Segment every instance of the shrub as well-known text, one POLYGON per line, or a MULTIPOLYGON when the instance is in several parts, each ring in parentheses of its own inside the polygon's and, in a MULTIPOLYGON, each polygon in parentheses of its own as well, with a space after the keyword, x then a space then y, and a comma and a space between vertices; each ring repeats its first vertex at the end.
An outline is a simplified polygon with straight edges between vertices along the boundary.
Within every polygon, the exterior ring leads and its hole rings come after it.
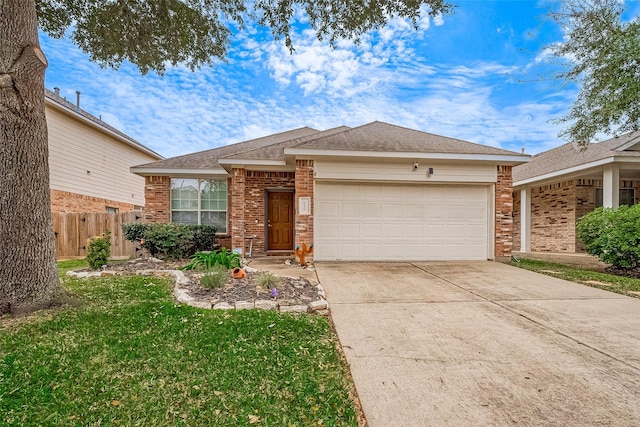
POLYGON ((91 269, 96 270, 107 264, 110 255, 111 239, 111 234, 108 230, 100 236, 89 238, 87 242, 87 261, 91 269))
POLYGON ((221 265, 228 269, 240 267, 240 258, 238 254, 233 253, 225 248, 218 251, 200 251, 195 253, 192 257, 191 262, 187 265, 181 268, 183 270, 188 270, 202 268, 210 268, 217 265, 221 265))
POLYGON ((227 281, 229 277, 228 269, 223 266, 218 264, 208 269, 204 270, 203 276, 201 276, 200 281, 201 285, 206 288, 218 288, 223 286, 227 281))
POLYGON ((127 240, 134 242, 141 242, 144 238, 144 243, 143 247, 147 249, 152 256, 161 256, 170 259, 179 259, 189 257, 197 251, 214 249, 215 241, 215 234, 217 230, 216 226, 206 225, 162 224, 144 224, 135 223, 131 224, 123 224, 123 233, 127 240))
POLYGON ((577 235, 584 244, 587 253, 597 256, 600 260, 617 268, 632 269, 640 267, 640 205, 628 206, 624 205, 615 210, 610 208, 599 208, 579 219, 577 223, 577 235))
POLYGON ((276 288, 280 281, 278 277, 267 271, 259 273, 256 279, 259 286, 266 288, 276 288))

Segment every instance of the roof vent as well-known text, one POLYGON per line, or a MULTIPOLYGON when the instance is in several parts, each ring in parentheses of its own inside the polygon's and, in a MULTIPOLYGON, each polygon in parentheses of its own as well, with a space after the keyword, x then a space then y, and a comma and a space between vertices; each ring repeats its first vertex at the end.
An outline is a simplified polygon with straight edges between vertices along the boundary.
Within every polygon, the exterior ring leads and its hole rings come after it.
POLYGON ((525 154, 525 149, 523 146, 521 149, 521 154, 525 154))
POLYGON ((81 93, 80 91, 76 91, 76 96, 77 94, 76 101, 76 105, 77 109, 80 109, 80 99, 81 93))
POLYGON ((56 87, 54 87, 54 92, 56 96, 60 97, 60 88, 56 87))

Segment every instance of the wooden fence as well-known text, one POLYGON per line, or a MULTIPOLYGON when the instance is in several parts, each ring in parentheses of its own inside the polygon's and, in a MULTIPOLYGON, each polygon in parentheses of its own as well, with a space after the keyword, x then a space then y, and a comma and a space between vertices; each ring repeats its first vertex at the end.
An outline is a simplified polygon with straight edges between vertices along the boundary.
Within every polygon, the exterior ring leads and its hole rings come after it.
POLYGON ((87 239, 94 236, 98 236, 107 230, 111 231, 111 257, 136 257, 136 246, 124 238, 122 230, 122 223, 142 222, 142 212, 124 212, 122 213, 53 213, 53 221, 56 239, 56 254, 58 259, 69 258, 81 258, 86 256, 87 239))

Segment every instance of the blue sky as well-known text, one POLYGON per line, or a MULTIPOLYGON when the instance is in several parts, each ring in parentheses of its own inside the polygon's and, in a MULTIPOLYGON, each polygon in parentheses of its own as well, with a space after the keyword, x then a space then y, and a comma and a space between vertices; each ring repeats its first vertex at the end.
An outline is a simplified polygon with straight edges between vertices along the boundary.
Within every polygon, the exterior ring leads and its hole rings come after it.
POLYGON ((454 1, 458 5, 455 14, 433 19, 424 18, 417 32, 404 21, 394 20, 385 28, 364 37, 360 45, 340 41, 336 50, 316 40, 312 32, 301 27, 294 37, 295 52, 291 55, 281 42, 274 42, 267 29, 254 28, 234 36, 228 60, 193 72, 181 67, 170 69, 163 78, 152 73, 142 76, 131 64, 125 64, 118 70, 102 69, 89 61, 88 57, 67 40, 57 40, 42 36, 42 47, 49 60, 46 88, 59 87, 63 96, 75 102, 75 90, 82 91, 82 107, 166 157, 189 153, 304 126, 322 130, 342 125, 355 126, 377 120, 479 143, 533 154, 564 143, 557 137, 560 127, 551 121, 564 115, 577 93, 575 86, 564 86, 551 78, 544 46, 562 39, 561 30, 546 17, 546 2, 508 0, 498 1, 454 1))

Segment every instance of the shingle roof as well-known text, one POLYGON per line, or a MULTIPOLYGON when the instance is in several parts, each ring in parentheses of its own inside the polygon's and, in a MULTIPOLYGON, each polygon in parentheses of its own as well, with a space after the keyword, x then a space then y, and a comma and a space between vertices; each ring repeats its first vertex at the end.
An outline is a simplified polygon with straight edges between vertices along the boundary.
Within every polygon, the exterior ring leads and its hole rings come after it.
POLYGON ((268 147, 272 145, 315 134, 320 131, 307 127, 300 128, 243 142, 232 144, 190 154, 175 157, 134 167, 138 169, 208 169, 221 168, 218 162, 218 159, 240 153, 268 147))
POLYGON ((343 126, 324 131, 320 131, 307 127, 199 152, 171 158, 134 167, 136 171, 144 173, 144 169, 180 169, 184 170, 213 169, 222 168, 220 161, 223 165, 227 160, 285 161, 284 150, 289 148, 311 150, 322 150, 427 153, 522 156, 522 154, 506 150, 424 132, 376 121, 354 128, 343 126))
POLYGON ((346 126, 341 126, 309 135, 285 141, 268 146, 231 154, 223 157, 229 159, 231 158, 249 160, 285 160, 284 149, 294 147, 309 141, 349 130, 350 128, 346 126))
POLYGON ((301 149, 388 152, 429 153, 464 154, 507 155, 520 155, 520 153, 429 133, 381 122, 377 121, 342 132, 316 138, 298 145, 294 148, 301 149))
POLYGON ((538 154, 534 156, 531 162, 517 166, 513 170, 513 178, 514 182, 521 181, 589 163, 615 156, 624 156, 640 157, 640 152, 628 151, 616 151, 616 149, 626 144, 635 138, 640 137, 640 132, 636 132, 613 138, 602 142, 589 144, 585 150, 572 143, 568 143, 553 149, 538 154))

